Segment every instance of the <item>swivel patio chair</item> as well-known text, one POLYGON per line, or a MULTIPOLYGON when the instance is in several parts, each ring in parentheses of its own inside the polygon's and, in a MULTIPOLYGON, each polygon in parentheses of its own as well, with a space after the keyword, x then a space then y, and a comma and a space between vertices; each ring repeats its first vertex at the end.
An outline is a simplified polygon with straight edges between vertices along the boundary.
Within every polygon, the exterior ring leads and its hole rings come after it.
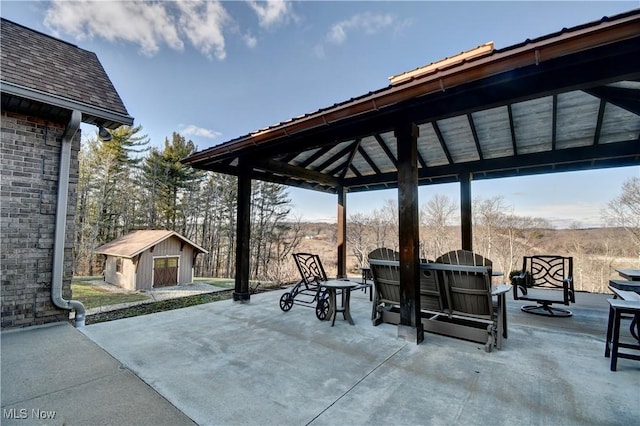
POLYGON ((521 307, 522 311, 533 314, 556 317, 572 317, 572 311, 550 305, 555 304, 568 305, 575 302, 575 296, 573 276, 573 258, 556 255, 537 255, 535 256, 525 256, 520 274, 512 277, 514 300, 520 300, 535 301, 536 305, 526 305, 521 307))

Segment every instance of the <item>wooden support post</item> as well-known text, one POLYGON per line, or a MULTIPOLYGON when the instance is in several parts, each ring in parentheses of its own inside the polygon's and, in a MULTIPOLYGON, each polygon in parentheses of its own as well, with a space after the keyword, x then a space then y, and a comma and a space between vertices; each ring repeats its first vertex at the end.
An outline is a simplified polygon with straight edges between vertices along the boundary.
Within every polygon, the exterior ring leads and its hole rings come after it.
POLYGON ((472 206, 471 183, 471 173, 466 173, 461 175, 460 176, 460 188, 461 222, 461 234, 462 242, 461 240, 462 249, 464 250, 473 251, 473 246, 472 241, 473 237, 472 228, 472 206))
POLYGON ((347 257, 346 238, 346 189, 343 187, 338 187, 338 194, 337 229, 337 278, 343 278, 347 276, 346 257, 347 257))
POLYGON ((418 184, 417 141, 419 130, 414 123, 404 122, 396 126, 395 133, 397 142, 398 164, 398 196, 399 228, 399 242, 400 252, 399 256, 400 272, 400 323, 398 327, 398 336, 419 343, 424 340, 424 332, 421 320, 420 310, 419 269, 419 228, 418 205, 418 184))
POLYGON ((235 289, 233 295, 233 300, 239 302, 248 302, 250 299, 249 282, 250 268, 249 262, 250 256, 250 219, 251 197, 251 178, 249 168, 244 167, 241 159, 240 169, 241 171, 238 176, 237 187, 238 191, 237 198, 236 249, 235 282, 235 289))

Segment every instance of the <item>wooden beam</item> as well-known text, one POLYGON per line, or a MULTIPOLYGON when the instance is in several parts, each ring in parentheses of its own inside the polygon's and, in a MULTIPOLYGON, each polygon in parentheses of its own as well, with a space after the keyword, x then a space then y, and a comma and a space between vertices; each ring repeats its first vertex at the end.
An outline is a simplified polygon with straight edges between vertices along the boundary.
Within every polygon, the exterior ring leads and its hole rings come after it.
POLYGON ((239 302, 246 302, 250 300, 249 281, 250 265, 249 261, 250 257, 250 219, 251 197, 251 169, 244 164, 245 160, 241 158, 240 163, 237 184, 237 209, 236 232, 236 254, 235 277, 235 287, 233 295, 233 300, 239 302))
POLYGON ((597 97, 626 110, 636 115, 640 115, 640 89, 634 88, 628 88, 605 86, 601 86, 585 90, 585 92, 597 97))
POLYGON ((310 181, 314 181, 318 183, 335 187, 339 186, 339 181, 332 176, 316 171, 303 168, 274 160, 267 159, 265 160, 254 160, 252 163, 254 168, 262 169, 269 172, 289 176, 295 177, 299 179, 310 181))
POLYGON ((419 343, 423 341, 424 335, 420 311, 419 230, 417 141, 419 130, 417 125, 405 121, 398 123, 395 132, 397 141, 398 163, 398 198, 399 242, 400 252, 399 256, 400 276, 400 323, 398 327, 398 336, 419 343))
POLYGON ((346 260, 347 256, 346 237, 346 226, 347 222, 346 209, 346 196, 347 192, 345 187, 340 187, 337 192, 338 197, 337 224, 337 278, 345 278, 347 274, 346 260))
MULTIPOLYGON (((542 170, 546 173, 616 167, 622 167, 638 164, 638 140, 602 144, 598 146, 593 145, 533 153, 474 161, 449 165, 435 166, 419 170, 419 181, 426 183, 432 182, 439 183, 458 182, 460 174, 471 173, 476 176, 500 178, 514 176, 523 176, 542 173, 537 170, 542 170)), ((350 192, 358 191, 360 187, 368 187, 378 189, 383 185, 388 188, 396 187, 397 173, 388 173, 349 178, 344 180, 343 184, 350 188, 350 192)))

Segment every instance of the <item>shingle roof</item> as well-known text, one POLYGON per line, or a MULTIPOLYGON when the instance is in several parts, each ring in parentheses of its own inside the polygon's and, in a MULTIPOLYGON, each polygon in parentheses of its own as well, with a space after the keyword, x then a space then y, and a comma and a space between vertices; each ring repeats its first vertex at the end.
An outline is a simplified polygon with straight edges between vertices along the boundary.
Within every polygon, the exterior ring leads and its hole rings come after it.
POLYGON ((194 247, 195 250, 204 253, 208 252, 201 247, 184 237, 174 231, 166 230, 139 230, 120 237, 97 248, 95 252, 101 254, 131 258, 145 251, 155 245, 173 236, 178 238, 188 244, 194 247))
POLYGON ((52 97, 70 100, 131 119, 120 97, 95 53, 82 49, 77 46, 33 30, 5 19, 1 19, 0 52, 0 78, 3 84, 3 93, 9 87, 25 88, 37 93, 43 93, 52 97))

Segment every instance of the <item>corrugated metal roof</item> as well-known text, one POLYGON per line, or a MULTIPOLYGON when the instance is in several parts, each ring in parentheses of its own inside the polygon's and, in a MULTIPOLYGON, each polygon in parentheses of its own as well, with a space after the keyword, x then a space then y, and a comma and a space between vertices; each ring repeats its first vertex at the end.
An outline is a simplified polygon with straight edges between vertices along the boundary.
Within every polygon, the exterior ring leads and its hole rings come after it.
POLYGON ((471 174, 477 179, 640 164, 640 82, 640 9, 578 26, 505 48, 457 58, 441 67, 436 66, 408 74, 385 88, 277 124, 191 155, 184 162, 197 168, 238 175, 241 158, 253 178, 334 193, 343 188, 354 191, 394 187, 397 183, 397 141, 394 132, 398 125, 414 124, 419 128, 418 145, 419 180, 421 184, 458 181, 460 174, 471 174))

